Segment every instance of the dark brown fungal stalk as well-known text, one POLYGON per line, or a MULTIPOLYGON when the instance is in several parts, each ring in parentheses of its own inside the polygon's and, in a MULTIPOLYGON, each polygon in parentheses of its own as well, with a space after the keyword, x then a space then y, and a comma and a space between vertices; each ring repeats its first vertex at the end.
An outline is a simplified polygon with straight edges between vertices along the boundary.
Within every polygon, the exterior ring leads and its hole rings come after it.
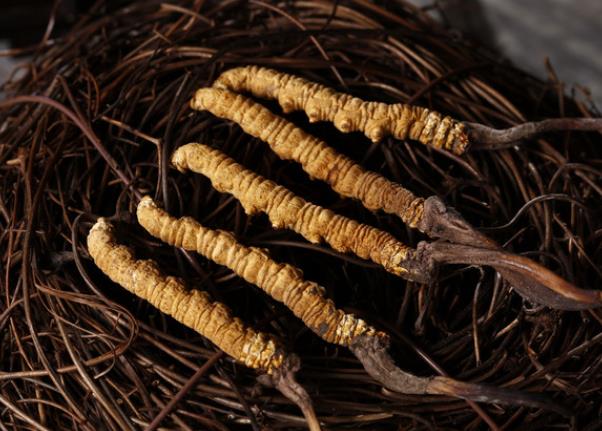
POLYGON ((505 278, 525 297, 531 301, 562 310, 577 310, 594 308, 602 305, 602 291, 582 289, 576 287, 572 284, 546 268, 525 257, 503 251, 499 249, 488 249, 452 244, 444 242, 435 242, 426 245, 433 259, 441 263, 486 265, 492 266, 505 278))
POLYGON ((533 138, 548 132, 569 131, 595 131, 602 134, 602 118, 555 118, 532 122, 528 122, 504 129, 497 129, 478 123, 466 122, 468 135, 477 148, 482 148, 490 149, 498 146, 502 146, 533 138))
POLYGON ((508 405, 519 405, 550 410, 566 416, 571 416, 570 412, 562 406, 539 394, 530 394, 519 391, 459 381, 448 377, 437 376, 433 377, 419 377, 403 371, 397 367, 388 353, 388 340, 367 336, 359 336, 351 343, 350 348, 363 365, 369 374, 386 387, 394 391, 406 394, 427 395, 445 395, 473 401, 488 403, 496 403, 508 405))
POLYGON ((451 243, 483 248, 497 248, 498 246, 496 242, 480 232, 464 219, 460 213, 453 208, 446 206, 444 202, 437 196, 430 196, 424 200, 422 216, 417 224, 416 228, 425 233, 432 238, 436 238, 447 241, 451 243))
POLYGON ((294 355, 287 358, 286 366, 277 369, 271 374, 265 375, 266 379, 286 397, 294 403, 298 405, 307 421, 307 426, 310 431, 318 431, 322 429, 314 410, 313 403, 311 399, 305 390, 295 379, 295 373, 299 368, 300 364, 297 356, 294 355))
POLYGON ((520 295, 531 302, 562 310, 578 310, 602 307, 602 291, 579 288, 541 265, 528 258, 504 251, 497 243, 479 232, 462 218, 460 214, 452 208, 448 207, 436 196, 425 199, 423 215, 418 228, 433 238, 440 238, 446 242, 420 243, 417 249, 438 263, 486 265, 495 268, 516 290, 520 295))
POLYGON ((525 257, 503 251, 497 243, 479 232, 462 218, 460 214, 452 208, 447 207, 437 196, 425 199, 423 215, 418 228, 432 237, 441 239, 447 242, 424 243, 418 249, 425 248, 424 254, 431 256, 433 260, 442 263, 486 265, 493 267, 517 290, 520 295, 532 302, 563 310, 575 310, 588 309, 602 306, 602 291, 581 289, 539 264, 525 257))

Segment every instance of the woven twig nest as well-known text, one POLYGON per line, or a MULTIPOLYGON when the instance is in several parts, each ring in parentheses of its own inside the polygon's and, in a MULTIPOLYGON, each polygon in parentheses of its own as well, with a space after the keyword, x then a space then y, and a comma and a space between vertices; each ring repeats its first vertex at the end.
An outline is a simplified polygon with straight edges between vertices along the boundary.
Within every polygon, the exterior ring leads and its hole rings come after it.
MULTIPOLYGON (((179 402, 159 424, 174 429, 302 428, 305 422, 294 405, 275 390, 257 383, 256 373, 221 356, 209 342, 111 283, 89 260, 84 238, 97 216, 109 218, 140 257, 153 257, 164 269, 209 292, 254 326, 274 334, 303 361, 298 377, 311 396, 325 429, 466 429, 562 426, 593 430, 599 417, 600 311, 559 312, 524 301, 491 269, 460 266, 444 268, 432 285, 407 282, 367 262, 306 241, 290 231, 273 229, 266 217, 249 217, 235 200, 214 190, 203 177, 179 175, 168 166, 173 149, 192 141, 210 143, 256 171, 316 203, 388 231, 412 246, 424 238, 394 217, 366 210, 357 202, 337 196, 324 184, 309 178, 295 163, 279 160, 264 143, 243 133, 237 125, 189 109, 188 103, 195 89, 211 84, 223 70, 254 63, 288 72, 370 100, 415 103, 458 119, 503 127, 543 118, 592 116, 592 106, 564 95, 560 83, 538 81, 451 35, 419 10, 404 3, 351 1, 340 2, 140 1, 122 8, 95 7, 70 32, 36 49, 34 57, 3 89, 8 100, 23 102, 0 107, 0 231, 1 269, 0 420, 7 428, 86 429, 138 429, 150 424, 176 395, 179 402), (135 222, 136 195, 150 194, 175 216, 192 216, 210 227, 232 231, 248 245, 268 248, 277 259, 302 268, 306 277, 324 286, 338 305, 391 334, 392 353, 398 365, 418 375, 441 375, 532 392, 544 392, 577 414, 572 418, 544 411, 488 405, 476 408, 459 399, 391 394, 370 378, 349 351, 324 343, 282 306, 226 270, 198 256, 165 246, 148 236, 135 222), (50 97, 57 105, 42 104, 50 97)), ((383 140, 373 145, 362 133, 341 136, 331 124, 306 124, 305 116, 291 113, 288 117, 362 165, 406 186, 421 196, 437 195, 509 250, 529 256, 582 288, 596 288, 602 278, 600 135, 591 133, 553 133, 498 149, 477 149, 461 157, 410 141, 383 140)), ((278 113, 277 104, 262 102, 278 113)))

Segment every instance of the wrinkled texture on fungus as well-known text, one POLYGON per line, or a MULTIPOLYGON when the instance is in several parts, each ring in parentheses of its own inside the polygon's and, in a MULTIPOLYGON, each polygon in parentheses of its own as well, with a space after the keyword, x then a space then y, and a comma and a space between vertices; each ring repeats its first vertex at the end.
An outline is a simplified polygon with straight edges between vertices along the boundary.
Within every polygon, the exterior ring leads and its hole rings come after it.
POLYGON ((323 240, 336 250, 344 253, 351 252, 364 259, 369 259, 382 266, 388 271, 402 277, 419 281, 428 281, 432 275, 433 269, 432 262, 396 239, 387 232, 334 213, 332 211, 306 201, 289 190, 247 169, 220 151, 202 144, 193 143, 178 147, 172 157, 172 163, 181 171, 191 170, 209 178, 215 189, 221 192, 230 193, 240 201, 246 213, 250 215, 260 212, 266 213, 275 228, 288 228, 300 234, 312 243, 318 243, 323 240))
POLYGON ((101 217, 89 232, 88 239, 88 250, 95 263, 110 279, 175 319, 207 338, 227 354, 249 367, 265 370, 269 373, 281 367, 285 358, 282 350, 275 339, 268 335, 254 330, 245 325, 240 319, 233 317, 228 307, 221 303, 212 301, 208 293, 193 289, 187 289, 181 280, 175 277, 165 276, 153 260, 136 260, 130 247, 117 244, 112 226, 101 217))
POLYGON ((342 132, 362 131, 372 142, 377 142, 387 135, 402 140, 408 138, 419 141, 424 144, 447 150, 460 155, 466 150, 468 140, 464 125, 456 120, 425 108, 401 103, 391 104, 364 101, 347 93, 341 93, 323 85, 292 75, 267 68, 255 66, 247 66, 234 68, 222 73, 214 85, 238 92, 246 91, 258 97, 277 100, 284 112, 305 111, 310 121, 330 121, 342 132))

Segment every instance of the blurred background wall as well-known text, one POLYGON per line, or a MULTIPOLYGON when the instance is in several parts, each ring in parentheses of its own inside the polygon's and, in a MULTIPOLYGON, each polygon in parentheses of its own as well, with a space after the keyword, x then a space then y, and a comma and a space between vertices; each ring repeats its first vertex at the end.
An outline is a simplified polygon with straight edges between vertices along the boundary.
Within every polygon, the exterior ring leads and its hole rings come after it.
MULTIPOLYGON (((438 0, 434 2, 443 10, 444 18, 452 25, 508 58, 517 66, 543 79, 548 76, 544 61, 548 58, 559 79, 566 83, 567 92, 575 83, 589 88, 599 108, 602 106, 602 0, 438 0)), ((433 4, 433 0, 411 0, 416 4, 427 7, 433 4)))
MULTIPOLYGON (((570 92, 571 86, 577 83, 589 88, 598 106, 602 106, 602 0, 408 0, 421 7, 430 8, 436 5, 443 15, 438 12, 433 15, 507 57, 517 66, 545 80, 548 73, 544 64, 547 57, 559 78, 566 83, 566 91, 570 92)), ((0 0, 0 50, 13 46, 26 46, 40 40, 45 30, 54 2, 50 0, 0 0)), ((72 24, 77 13, 86 10, 93 2, 89 0, 63 0, 58 4, 55 32, 72 24)), ((0 82, 4 81, 16 61, 0 57, 0 82)))

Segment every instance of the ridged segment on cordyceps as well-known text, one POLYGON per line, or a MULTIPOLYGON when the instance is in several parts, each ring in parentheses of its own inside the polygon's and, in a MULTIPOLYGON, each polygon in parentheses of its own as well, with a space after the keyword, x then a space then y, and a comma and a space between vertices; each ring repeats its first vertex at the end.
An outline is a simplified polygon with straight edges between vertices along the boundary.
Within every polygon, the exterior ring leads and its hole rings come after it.
POLYGON ((224 71, 214 83, 214 87, 225 88, 235 92, 249 92, 257 97, 277 100, 285 112, 302 110, 307 114, 310 121, 330 121, 342 132, 360 131, 376 143, 389 134, 397 139, 414 139, 424 144, 447 150, 459 155, 465 152, 468 142, 467 134, 462 123, 425 108, 400 103, 396 104, 389 104, 377 102, 368 102, 348 94, 338 92, 323 85, 298 77, 271 69, 255 66, 245 66, 224 71))
POLYGON ((138 205, 137 214, 139 223, 152 235, 173 246, 196 252, 220 265, 226 266, 246 281, 259 287, 275 299, 283 303, 311 329, 327 342, 348 346, 359 335, 386 337, 383 333, 378 332, 361 319, 337 309, 334 303, 325 297, 324 289, 316 283, 305 280, 301 271, 291 265, 279 263, 273 260, 266 251, 256 248, 242 245, 228 232, 206 228, 191 218, 175 218, 156 206, 150 197, 144 197, 138 205))
POLYGON ((396 239, 387 232, 358 222, 306 201, 289 190, 245 168, 220 151, 204 145, 195 143, 185 145, 177 149, 172 158, 173 164, 181 171, 190 170, 208 177, 217 190, 234 195, 249 215, 260 211, 267 214, 274 227, 291 229, 300 234, 311 242, 318 243, 323 240, 336 250, 345 253, 351 252, 364 259, 369 259, 395 274, 412 280, 425 281, 431 278, 430 270, 425 272, 423 263, 414 260, 414 251, 396 239))
POLYGON ((211 300, 208 294, 194 289, 190 290, 185 287, 181 280, 163 274, 153 260, 136 260, 131 249, 116 242, 112 226, 101 217, 90 231, 87 239, 89 252, 95 263, 109 278, 180 322, 207 338, 227 354, 249 367, 264 370, 270 374, 281 367, 285 358, 283 351, 274 338, 267 334, 258 332, 246 326, 240 319, 233 317, 230 310, 223 304, 211 300))
POLYGON ((193 109, 206 110, 217 116, 236 122, 247 133, 266 142, 280 158, 297 161, 310 176, 326 182, 340 195, 360 200, 367 209, 374 210, 379 209, 398 216, 411 227, 418 227, 422 217, 424 200, 415 196, 412 192, 374 172, 366 170, 349 158, 339 153, 323 141, 311 135, 282 117, 276 115, 260 104, 244 96, 226 90, 214 88, 206 88, 197 91, 191 103, 193 109))

